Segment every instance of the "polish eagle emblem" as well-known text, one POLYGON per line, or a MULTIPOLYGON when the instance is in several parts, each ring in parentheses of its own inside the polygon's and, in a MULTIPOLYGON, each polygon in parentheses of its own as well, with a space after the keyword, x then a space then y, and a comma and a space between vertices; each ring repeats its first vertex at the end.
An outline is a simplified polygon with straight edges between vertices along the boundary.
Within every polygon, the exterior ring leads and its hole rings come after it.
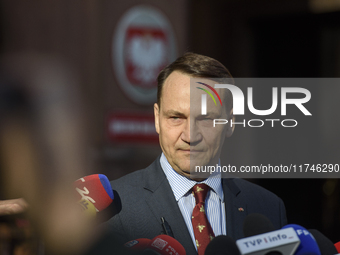
POLYGON ((164 68, 167 62, 167 46, 166 37, 162 30, 158 30, 154 28, 135 28, 137 27, 128 29, 128 36, 126 48, 126 53, 127 75, 130 81, 134 84, 143 87, 151 87, 156 86, 156 79, 160 70, 164 68))

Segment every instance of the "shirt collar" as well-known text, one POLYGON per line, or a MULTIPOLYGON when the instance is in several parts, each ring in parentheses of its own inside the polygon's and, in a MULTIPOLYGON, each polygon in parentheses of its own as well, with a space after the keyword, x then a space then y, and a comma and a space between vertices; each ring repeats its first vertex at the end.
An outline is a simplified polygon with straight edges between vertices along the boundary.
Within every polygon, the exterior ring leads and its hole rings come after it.
MULTIPOLYGON (((204 183, 208 185, 219 197, 224 202, 224 196, 222 186, 221 177, 221 173, 217 173, 213 175, 211 175, 205 180, 201 182, 197 182, 179 174, 173 169, 163 153, 162 154, 160 160, 160 164, 173 191, 176 201, 177 201, 187 194, 197 183, 204 183)), ((220 161, 219 164, 220 166, 220 161)))

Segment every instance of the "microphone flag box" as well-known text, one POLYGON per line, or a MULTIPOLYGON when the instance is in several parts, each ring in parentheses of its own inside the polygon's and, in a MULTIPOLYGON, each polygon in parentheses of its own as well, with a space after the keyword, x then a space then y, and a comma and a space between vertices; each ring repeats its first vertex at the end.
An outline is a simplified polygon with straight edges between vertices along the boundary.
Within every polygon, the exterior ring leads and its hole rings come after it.
POLYGON ((97 212, 101 211, 108 207, 112 203, 114 196, 111 185, 108 179, 105 175, 101 174, 92 174, 94 175, 89 175, 81 178, 75 181, 74 184, 76 192, 76 195, 79 200, 86 200, 92 203, 95 207, 97 212))
POLYGON ((273 251, 279 252, 284 255, 293 255, 300 243, 300 240, 293 228, 288 228, 274 231, 262 234, 240 239, 236 241, 236 243, 242 255, 261 255, 265 254, 269 252, 275 252, 273 251))

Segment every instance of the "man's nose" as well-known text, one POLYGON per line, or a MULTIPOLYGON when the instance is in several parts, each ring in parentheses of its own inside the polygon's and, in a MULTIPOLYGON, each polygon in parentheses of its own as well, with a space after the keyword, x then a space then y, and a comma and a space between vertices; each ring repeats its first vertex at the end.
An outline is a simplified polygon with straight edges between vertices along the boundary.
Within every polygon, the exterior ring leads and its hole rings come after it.
POLYGON ((190 119, 188 118, 185 123, 183 127, 183 129, 181 135, 181 139, 185 142, 189 144, 190 144, 190 137, 191 139, 190 134, 190 119))
POLYGON ((183 129, 182 136, 182 140, 192 145, 193 144, 200 142, 202 139, 202 135, 198 127, 198 125, 195 125, 195 121, 190 121, 190 119, 188 119, 183 129))
POLYGON ((196 121, 192 120, 190 126, 190 133, 191 141, 191 145, 194 145, 198 143, 202 140, 203 137, 201 131, 199 127, 199 125, 197 125, 196 121))

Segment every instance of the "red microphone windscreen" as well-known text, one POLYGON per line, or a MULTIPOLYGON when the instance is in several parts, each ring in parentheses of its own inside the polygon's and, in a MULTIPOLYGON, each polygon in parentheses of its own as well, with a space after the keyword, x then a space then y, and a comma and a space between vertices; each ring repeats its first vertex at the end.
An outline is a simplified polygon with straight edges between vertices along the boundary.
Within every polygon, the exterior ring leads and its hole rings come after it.
POLYGON ((340 242, 338 242, 334 244, 335 248, 336 248, 338 253, 340 253, 340 242))
POLYGON ((91 202, 95 207, 98 212, 106 208, 112 203, 113 199, 113 194, 111 186, 109 181, 105 175, 99 174, 96 174, 87 176, 81 178, 74 182, 75 187, 77 195, 77 199, 79 200, 83 199, 91 202))
POLYGON ((146 238, 140 238, 138 239, 132 240, 124 244, 124 247, 128 248, 126 249, 133 252, 140 252, 145 250, 143 249, 146 249, 149 244, 150 244, 151 240, 146 238))
POLYGON ((182 255, 186 255, 186 252, 184 248, 177 240, 170 236, 166 235, 159 235, 154 238, 151 241, 147 248, 155 251, 162 255, 168 255, 175 254, 182 255))

